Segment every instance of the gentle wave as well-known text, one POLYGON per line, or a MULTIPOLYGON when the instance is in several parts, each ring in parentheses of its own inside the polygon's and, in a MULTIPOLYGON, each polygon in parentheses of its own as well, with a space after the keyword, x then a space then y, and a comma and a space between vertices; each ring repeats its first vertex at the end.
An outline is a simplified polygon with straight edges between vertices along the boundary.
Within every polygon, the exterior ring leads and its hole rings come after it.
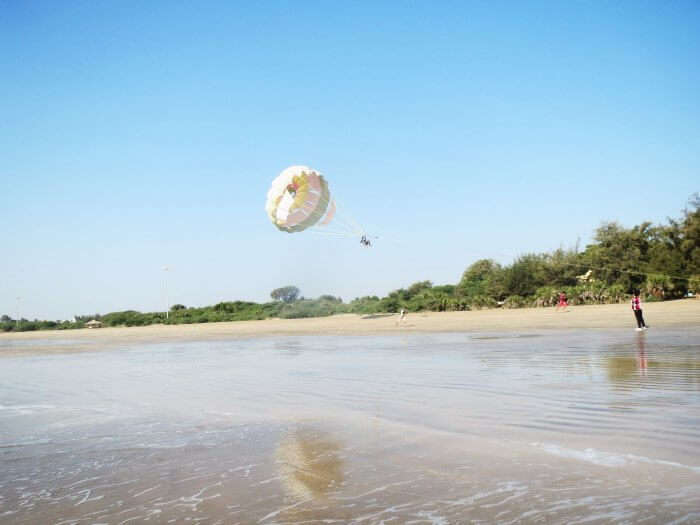
POLYGON ((667 466, 691 471, 700 474, 700 466, 692 466, 670 461, 639 456, 632 454, 620 454, 605 452, 590 448, 582 450, 569 449, 552 443, 532 443, 533 446, 550 454, 566 458, 574 459, 608 467, 617 467, 637 463, 643 463, 667 466))

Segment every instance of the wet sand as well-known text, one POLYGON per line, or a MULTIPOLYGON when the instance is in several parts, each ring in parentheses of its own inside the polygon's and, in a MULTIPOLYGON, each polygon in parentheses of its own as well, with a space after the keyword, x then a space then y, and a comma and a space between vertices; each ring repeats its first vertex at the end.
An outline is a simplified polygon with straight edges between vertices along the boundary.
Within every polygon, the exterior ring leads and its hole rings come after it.
MULTIPOLYGON (((0 372, 0 520, 3 525, 170 523, 244 524, 381 523, 431 524, 492 523, 697 523, 700 518, 700 327, 656 327, 643 333, 624 328, 362 335, 289 335, 181 342, 124 344, 110 351, 20 356, 3 360, 0 372)), ((56 346, 73 346, 68 339, 56 346)))
MULTIPOLYGON (((9 333, 0 334, 0 357, 27 355, 38 353, 60 353, 101 350, 141 343, 153 343, 226 340, 230 339, 286 335, 374 335, 439 332, 498 332, 538 330, 606 329, 632 329, 636 326, 629 304, 573 306, 564 311, 557 311, 553 308, 497 309, 463 312, 431 312, 409 313, 403 322, 399 322, 398 314, 357 315, 347 314, 321 318, 297 319, 278 319, 181 325, 154 325, 142 327, 118 327, 95 329, 9 333)), ((643 304, 645 320, 652 328, 679 328, 700 326, 700 299, 686 299, 674 301, 643 304)))
POLYGON ((0 520, 3 524, 172 523, 244 524, 365 523, 450 524, 471 523, 697 523, 700 516, 700 300, 645 304, 645 317, 652 329, 637 333, 629 305, 584 306, 557 313, 553 308, 410 314, 402 324, 396 315, 341 315, 327 318, 0 334, 0 484, 0 520))

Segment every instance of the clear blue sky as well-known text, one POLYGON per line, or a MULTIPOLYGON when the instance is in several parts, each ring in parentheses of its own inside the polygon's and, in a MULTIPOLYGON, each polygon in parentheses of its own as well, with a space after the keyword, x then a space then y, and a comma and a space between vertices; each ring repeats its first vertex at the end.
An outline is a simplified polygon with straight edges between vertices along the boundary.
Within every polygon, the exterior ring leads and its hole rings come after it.
POLYGON ((54 318, 132 308, 147 311, 163 309, 162 267, 168 264, 168 300, 192 306, 237 299, 264 301, 275 287, 294 283, 307 298, 327 293, 349 299, 366 294, 381 295, 419 280, 454 284, 468 265, 485 256, 507 263, 518 254, 586 244, 602 221, 615 219, 626 226, 680 216, 689 196, 700 189, 700 2, 369 2, 24 2, 0 0, 0 312, 15 316, 18 300, 22 317, 54 318), (264 213, 265 194, 273 177, 291 164, 305 164, 323 172, 339 202, 371 232, 384 236, 369 250, 354 240, 278 232, 264 213))

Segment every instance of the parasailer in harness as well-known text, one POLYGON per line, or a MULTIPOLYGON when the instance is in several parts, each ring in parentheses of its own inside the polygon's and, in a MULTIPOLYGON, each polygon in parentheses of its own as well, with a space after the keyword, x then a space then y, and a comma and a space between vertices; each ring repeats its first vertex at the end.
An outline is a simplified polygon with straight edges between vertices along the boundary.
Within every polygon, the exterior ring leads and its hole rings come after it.
POLYGON ((299 188, 299 183, 297 182, 293 182, 289 184, 288 184, 286 190, 290 193, 292 197, 296 197, 296 193, 299 188))
POLYGON ((366 247, 371 247, 371 241, 367 239, 366 235, 362 235, 361 239, 360 240, 360 244, 366 247))

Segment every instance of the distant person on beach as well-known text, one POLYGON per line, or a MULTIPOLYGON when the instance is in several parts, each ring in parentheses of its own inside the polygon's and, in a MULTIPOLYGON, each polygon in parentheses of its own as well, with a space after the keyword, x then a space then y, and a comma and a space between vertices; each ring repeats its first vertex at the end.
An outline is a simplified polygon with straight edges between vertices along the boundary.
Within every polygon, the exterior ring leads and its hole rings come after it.
POLYGON ((397 324, 402 323, 405 319, 406 312, 404 308, 403 307, 400 311, 400 316, 398 322, 397 320, 397 324))
POLYGON ((634 313, 636 321, 638 326, 636 330, 639 331, 646 330, 647 327, 643 318, 642 311, 640 296, 640 290, 634 290, 633 295, 632 302, 631 300, 632 309, 634 313))
POLYGON ((566 293, 563 290, 559 295, 559 300, 555 310, 559 311, 560 309, 565 310, 568 306, 568 302, 566 293))

